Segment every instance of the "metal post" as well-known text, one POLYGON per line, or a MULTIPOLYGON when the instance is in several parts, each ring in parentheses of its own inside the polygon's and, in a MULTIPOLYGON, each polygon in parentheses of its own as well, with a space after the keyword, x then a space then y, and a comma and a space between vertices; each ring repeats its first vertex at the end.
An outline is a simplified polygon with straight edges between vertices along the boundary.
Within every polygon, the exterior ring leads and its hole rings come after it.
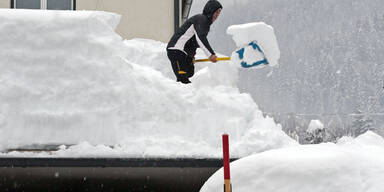
POLYGON ((228 134, 224 134, 222 135, 223 147, 223 158, 224 176, 224 192, 231 192, 230 172, 229 151, 229 138, 228 134))

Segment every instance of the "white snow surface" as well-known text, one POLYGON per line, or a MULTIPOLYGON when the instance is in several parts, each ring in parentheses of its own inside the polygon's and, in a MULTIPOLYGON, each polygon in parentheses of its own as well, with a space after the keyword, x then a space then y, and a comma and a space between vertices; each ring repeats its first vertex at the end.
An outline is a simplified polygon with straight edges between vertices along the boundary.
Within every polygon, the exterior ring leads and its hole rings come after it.
MULTIPOLYGON (((304 192, 308 191, 315 192, 381 192, 384 188, 384 139, 378 135, 372 132, 368 132, 355 139, 344 137, 336 144, 330 143, 326 143, 315 145, 302 145, 294 147, 272 150, 253 155, 243 158, 231 163, 230 167, 231 175, 231 179, 233 191, 240 192, 260 191, 267 192, 304 192)), ((223 191, 223 170, 220 169, 206 182, 200 191, 203 192, 219 192, 223 191)))
MULTIPOLYGON (((280 57, 280 52, 275 33, 273 27, 262 22, 252 22, 254 23, 249 23, 229 26, 227 30, 227 34, 231 35, 236 44, 237 48, 245 48, 244 61, 250 64, 263 59, 259 53, 252 49, 247 45, 253 41, 255 41, 264 53, 264 54, 268 61, 270 66, 274 67, 278 66, 278 61, 280 57)), ((241 63, 238 59, 238 54, 234 51, 231 58, 237 63, 241 63)))
POLYGON ((106 12, 84 11, 57 11, 0 9, 0 144, 1 156, 13 156, 104 157, 221 157, 221 133, 230 133, 231 155, 236 158, 271 149, 296 145, 298 144, 285 134, 272 118, 264 117, 249 94, 240 92, 236 86, 238 78, 238 66, 231 62, 203 63, 196 66, 196 74, 191 80, 192 84, 186 85, 175 82, 163 43, 151 40, 136 39, 124 41, 114 30, 120 19, 119 15, 106 12), (63 144, 58 152, 44 153, 4 152, 10 148, 18 148, 33 144, 41 145, 50 144, 63 144))

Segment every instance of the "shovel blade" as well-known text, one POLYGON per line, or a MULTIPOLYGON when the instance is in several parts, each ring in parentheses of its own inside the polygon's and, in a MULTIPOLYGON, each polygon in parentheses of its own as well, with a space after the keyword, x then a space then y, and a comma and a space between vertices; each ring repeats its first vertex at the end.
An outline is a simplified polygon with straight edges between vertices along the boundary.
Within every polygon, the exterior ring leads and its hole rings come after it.
POLYGON ((250 42, 250 43, 234 52, 235 56, 233 56, 235 62, 239 63, 243 68, 260 67, 264 65, 268 65, 269 63, 263 51, 257 43, 256 41, 255 41, 250 42))

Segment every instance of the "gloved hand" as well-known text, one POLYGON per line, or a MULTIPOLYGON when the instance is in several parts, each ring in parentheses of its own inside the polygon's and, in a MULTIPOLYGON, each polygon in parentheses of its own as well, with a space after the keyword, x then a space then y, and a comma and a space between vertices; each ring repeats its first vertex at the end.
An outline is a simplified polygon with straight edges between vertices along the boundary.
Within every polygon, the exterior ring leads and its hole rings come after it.
POLYGON ((211 55, 209 58, 210 61, 214 63, 218 62, 217 61, 217 56, 215 55, 211 55))

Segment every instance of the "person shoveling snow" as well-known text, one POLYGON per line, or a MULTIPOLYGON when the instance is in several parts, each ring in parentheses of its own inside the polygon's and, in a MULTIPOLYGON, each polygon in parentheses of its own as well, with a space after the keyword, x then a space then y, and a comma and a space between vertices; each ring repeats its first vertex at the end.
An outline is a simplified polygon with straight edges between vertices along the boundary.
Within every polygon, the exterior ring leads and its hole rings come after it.
POLYGON ((171 62, 173 71, 177 78, 177 81, 187 84, 192 82, 188 79, 194 75, 194 63, 208 61, 215 62, 221 60, 230 60, 244 68, 259 68, 268 65, 272 67, 277 66, 280 53, 274 31, 272 27, 262 22, 249 23, 240 25, 233 25, 228 28, 227 33, 233 36, 233 39, 237 46, 237 50, 232 53, 232 57, 224 57, 218 58, 208 42, 207 37, 211 24, 219 17, 222 7, 222 5, 216 0, 209 0, 206 4, 204 8, 203 14, 196 15, 187 20, 176 32, 172 37, 167 47, 167 53, 168 57, 171 62), (197 47, 202 49, 209 58, 194 60, 197 47))
POLYGON ((196 49, 199 47, 203 49, 205 53, 209 56, 209 60, 216 63, 216 55, 214 51, 210 45, 207 39, 208 34, 210 29, 210 25, 219 17, 222 7, 222 6, 218 1, 214 0, 209 0, 204 7, 203 14, 199 14, 192 17, 187 20, 176 32, 172 37, 170 41, 167 46, 167 53, 168 57, 171 62, 174 73, 177 77, 177 81, 186 84, 191 83, 189 79, 191 77, 194 75, 194 69, 193 60, 196 53, 196 49))

